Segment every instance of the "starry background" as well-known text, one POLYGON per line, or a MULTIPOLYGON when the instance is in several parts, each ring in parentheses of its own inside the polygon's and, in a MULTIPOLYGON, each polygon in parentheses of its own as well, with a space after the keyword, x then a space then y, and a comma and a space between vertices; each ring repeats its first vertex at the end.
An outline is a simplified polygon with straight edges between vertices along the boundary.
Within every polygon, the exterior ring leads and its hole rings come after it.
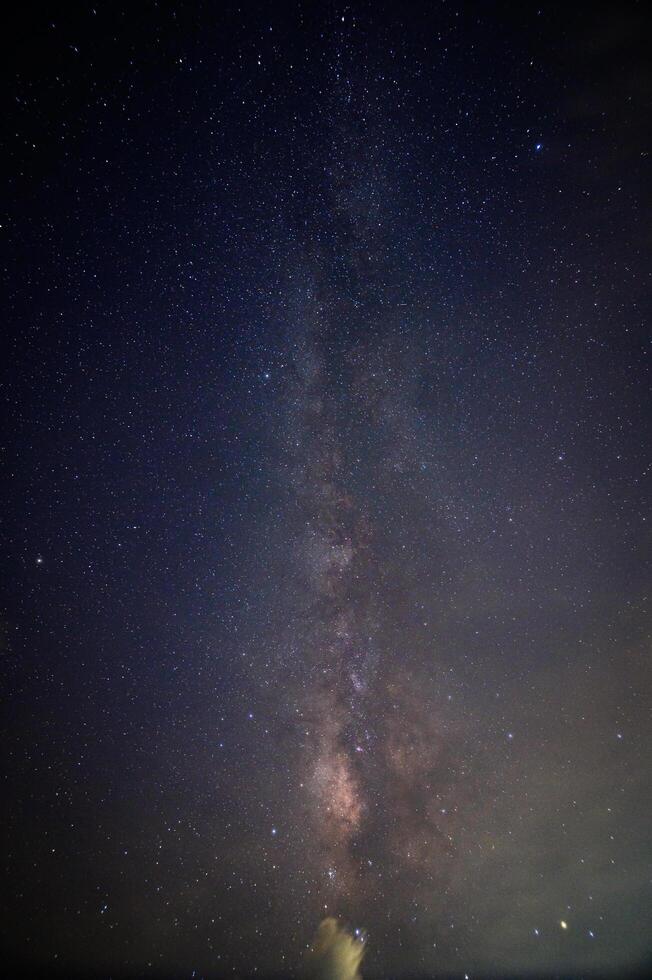
POLYGON ((1 578, 3 955, 18 971, 78 975, 294 974, 321 918, 330 913, 367 934, 366 976, 631 975, 646 962, 650 945, 650 681, 647 553, 649 228, 649 31, 642 4, 229 4, 144 2, 15 9, 5 27, 3 259, 1 578))

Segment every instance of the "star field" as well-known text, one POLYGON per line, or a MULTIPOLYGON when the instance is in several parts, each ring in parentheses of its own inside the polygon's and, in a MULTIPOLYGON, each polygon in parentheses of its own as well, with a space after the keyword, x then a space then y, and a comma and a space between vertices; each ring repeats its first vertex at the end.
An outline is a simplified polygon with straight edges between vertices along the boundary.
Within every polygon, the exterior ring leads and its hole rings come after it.
POLYGON ((16 976, 296 976, 321 920, 332 915, 365 944, 363 977, 635 976, 649 960, 651 924, 649 510, 649 26, 641 5, 247 4, 148 3, 15 10, 5 32, 3 261, 1 646, 3 686, 3 948, 16 976))

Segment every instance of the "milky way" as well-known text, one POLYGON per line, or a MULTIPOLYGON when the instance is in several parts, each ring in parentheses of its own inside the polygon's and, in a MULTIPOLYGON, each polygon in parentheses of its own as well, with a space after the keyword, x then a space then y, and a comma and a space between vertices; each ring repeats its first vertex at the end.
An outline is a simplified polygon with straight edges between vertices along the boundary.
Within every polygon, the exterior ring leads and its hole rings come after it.
MULTIPOLYGON (((295 383, 289 452, 295 458, 291 484, 300 516, 295 558, 303 574, 305 610, 298 622, 298 657, 303 660, 299 690, 300 714, 306 725, 305 785, 312 798, 312 832, 319 846, 325 908, 352 916, 362 897, 373 900, 379 889, 377 853, 388 874, 399 878, 412 868, 422 871, 437 863, 437 887, 444 888, 448 874, 442 856, 452 854, 451 818, 455 818, 459 801, 454 799, 448 811, 441 804, 453 781, 464 793, 464 773, 451 779, 448 754, 456 741, 442 707, 440 718, 430 719, 399 650, 383 647, 382 636, 386 629, 387 592, 392 592, 392 562, 379 553, 378 540, 384 534, 364 504, 375 491, 365 483, 370 477, 378 482, 375 493, 386 493, 384 471, 403 481, 417 463, 405 430, 414 409, 404 397, 405 381, 400 368, 383 349, 392 339, 377 329, 370 343, 348 345, 339 325, 348 322, 329 292, 319 290, 329 256, 321 255, 314 265, 321 272, 303 284, 292 365, 295 383), (371 435, 380 447, 380 458, 370 474, 361 474, 363 449, 358 441, 371 435)), ((371 259, 368 240, 347 251, 347 280, 356 284, 357 253, 363 249, 371 259)), ((355 315, 372 322, 378 315, 378 295, 372 305, 359 296, 355 315)), ((338 233, 346 240, 342 200, 337 197, 338 233)))

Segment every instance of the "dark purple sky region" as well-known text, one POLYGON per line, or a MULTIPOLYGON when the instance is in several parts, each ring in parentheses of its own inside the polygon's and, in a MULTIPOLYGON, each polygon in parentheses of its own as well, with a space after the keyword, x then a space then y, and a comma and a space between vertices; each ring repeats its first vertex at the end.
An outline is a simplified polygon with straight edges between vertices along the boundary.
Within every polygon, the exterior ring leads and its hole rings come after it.
POLYGON ((651 912, 650 421, 650 30, 643 4, 141 3, 17 8, 2 30, 5 67, 3 245, 1 582, 3 952, 15 976, 294 976, 320 920, 330 914, 368 935, 364 977, 623 977, 642 972, 650 953, 651 912))

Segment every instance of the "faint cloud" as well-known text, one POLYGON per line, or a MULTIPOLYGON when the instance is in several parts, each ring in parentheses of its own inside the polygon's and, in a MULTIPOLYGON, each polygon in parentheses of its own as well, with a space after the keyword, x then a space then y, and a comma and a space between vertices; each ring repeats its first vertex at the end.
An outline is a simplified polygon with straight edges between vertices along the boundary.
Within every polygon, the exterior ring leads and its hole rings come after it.
POLYGON ((323 920, 318 929, 311 948, 306 957, 303 974, 306 980, 360 980, 361 976, 359 970, 364 953, 364 942, 362 938, 355 938, 339 925, 334 918, 330 917, 323 920))

